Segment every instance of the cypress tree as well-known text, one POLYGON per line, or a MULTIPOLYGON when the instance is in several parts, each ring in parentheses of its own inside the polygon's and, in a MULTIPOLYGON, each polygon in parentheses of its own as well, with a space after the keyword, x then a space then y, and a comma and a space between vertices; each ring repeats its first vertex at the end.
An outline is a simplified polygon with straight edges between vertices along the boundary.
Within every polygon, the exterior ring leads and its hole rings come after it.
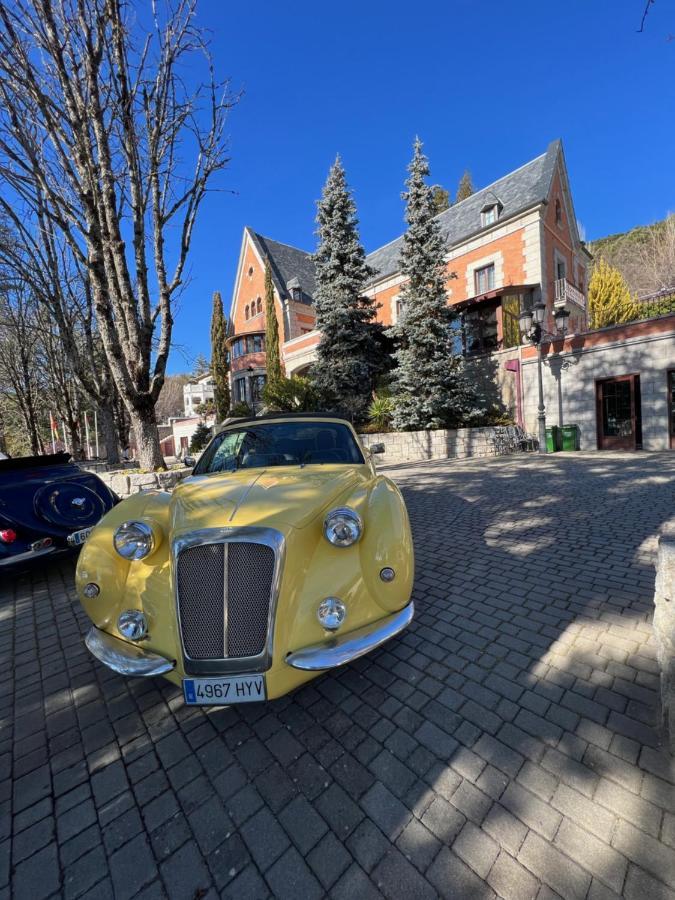
POLYGON ((469 170, 467 168, 462 176, 459 183, 455 201, 456 203, 469 197, 474 193, 474 188, 469 170))
POLYGON ((389 332, 398 346, 395 355, 398 365, 393 374, 394 427, 406 430, 434 428, 469 422, 485 413, 484 405, 465 377, 462 357, 454 352, 456 315, 447 303, 446 288, 447 273, 444 257, 445 247, 439 224, 436 218, 432 190, 425 180, 429 174, 429 166, 419 138, 415 141, 413 158, 408 168, 407 190, 403 195, 406 205, 405 219, 408 227, 404 236, 399 268, 406 280, 400 295, 404 311, 398 322, 389 332))
POLYGON ((316 325, 321 333, 316 362, 312 370, 312 377, 324 404, 340 406, 357 421, 365 421, 375 379, 385 363, 375 323, 376 309, 374 302, 363 295, 364 287, 374 271, 366 264, 365 253, 360 241, 354 200, 346 182, 345 172, 339 155, 330 170, 318 205, 317 218, 319 245, 314 257, 316 273, 316 325))
POLYGON ((213 296, 213 301, 211 325, 211 370, 214 383, 214 397, 216 417, 216 421, 220 422, 227 417, 230 407, 229 360, 227 344, 228 330, 228 321, 224 315, 222 300, 220 292, 216 291, 213 296))
POLYGON ((588 286, 588 300, 590 325, 593 329, 630 321, 636 317, 637 313, 636 304, 632 297, 627 283, 620 271, 609 264, 605 259, 601 258, 599 263, 595 265, 588 286))
POLYGON ((266 336, 265 340, 267 381, 271 383, 276 383, 282 378, 282 372, 279 345, 279 333, 275 307, 273 280, 269 261, 266 261, 265 268, 265 330, 266 336))

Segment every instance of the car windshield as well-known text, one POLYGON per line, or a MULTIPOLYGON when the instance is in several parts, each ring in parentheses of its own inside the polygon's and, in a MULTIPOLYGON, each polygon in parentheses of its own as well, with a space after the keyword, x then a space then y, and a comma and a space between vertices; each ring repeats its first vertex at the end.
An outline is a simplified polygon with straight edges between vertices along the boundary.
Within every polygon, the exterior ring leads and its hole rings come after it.
POLYGON ((364 458, 349 428, 343 424, 328 422, 284 422, 243 426, 239 429, 229 429, 216 436, 207 448, 194 470, 194 474, 205 474, 247 468, 257 468, 275 466, 321 464, 364 464, 364 458))

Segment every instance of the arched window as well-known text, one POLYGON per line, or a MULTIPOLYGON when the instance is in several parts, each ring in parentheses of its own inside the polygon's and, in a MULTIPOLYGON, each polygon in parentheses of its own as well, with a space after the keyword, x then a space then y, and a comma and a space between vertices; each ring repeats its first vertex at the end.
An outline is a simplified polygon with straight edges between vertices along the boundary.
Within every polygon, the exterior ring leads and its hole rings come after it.
POLYGON ((249 305, 246 305, 245 310, 245 319, 248 320, 249 318, 249 305))
POLYGON ((257 304, 257 313, 261 313, 262 311, 262 301, 260 297, 258 297, 256 302, 257 304))
POLYGON ((561 225, 562 223, 562 209, 561 204, 559 199, 556 199, 555 206, 555 212, 556 224, 561 225))

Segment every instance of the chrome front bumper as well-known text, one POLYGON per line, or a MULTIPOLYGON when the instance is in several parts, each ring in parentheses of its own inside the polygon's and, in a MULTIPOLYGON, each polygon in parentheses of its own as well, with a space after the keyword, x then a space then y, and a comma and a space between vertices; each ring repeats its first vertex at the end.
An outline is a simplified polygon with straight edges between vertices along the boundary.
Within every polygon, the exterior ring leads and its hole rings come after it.
POLYGON ((412 600, 404 609, 380 623, 363 627, 341 637, 334 637, 321 644, 310 646, 289 654, 286 658, 286 663, 294 668, 309 671, 325 670, 341 666, 370 652, 390 639, 407 627, 412 620, 414 613, 414 604, 412 600))
POLYGON ((176 660, 172 661, 112 636, 92 626, 85 638, 85 643, 89 651, 100 661, 114 671, 123 675, 145 677, 163 674, 175 668, 176 660))

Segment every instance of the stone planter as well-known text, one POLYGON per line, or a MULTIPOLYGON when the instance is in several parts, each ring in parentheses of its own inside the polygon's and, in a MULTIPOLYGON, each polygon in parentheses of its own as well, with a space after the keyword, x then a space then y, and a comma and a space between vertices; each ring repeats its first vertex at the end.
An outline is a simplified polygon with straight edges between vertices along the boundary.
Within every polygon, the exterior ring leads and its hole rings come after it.
POLYGON ((384 465, 411 461, 456 458, 495 456, 495 427, 490 427, 445 430, 400 432, 365 434, 360 435, 363 446, 368 447, 375 443, 384 443, 386 452, 377 458, 379 464, 384 465))

